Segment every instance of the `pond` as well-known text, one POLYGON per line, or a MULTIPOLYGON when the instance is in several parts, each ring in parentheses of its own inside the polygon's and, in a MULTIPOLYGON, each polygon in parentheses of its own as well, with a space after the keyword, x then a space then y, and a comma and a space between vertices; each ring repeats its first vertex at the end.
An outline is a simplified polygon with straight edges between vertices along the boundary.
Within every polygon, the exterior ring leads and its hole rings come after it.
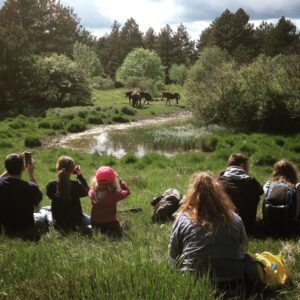
POLYGON ((184 151, 183 149, 172 146, 162 143, 157 144, 154 140, 154 133, 176 125, 181 125, 190 121, 192 116, 190 112, 188 112, 178 114, 169 116, 160 116, 149 119, 122 124, 104 125, 97 126, 87 131, 75 134, 68 135, 55 141, 55 145, 90 153, 95 153, 103 155, 111 155, 120 158, 129 153, 133 153, 138 157, 143 157, 146 153, 155 151, 168 156, 173 156, 184 151))

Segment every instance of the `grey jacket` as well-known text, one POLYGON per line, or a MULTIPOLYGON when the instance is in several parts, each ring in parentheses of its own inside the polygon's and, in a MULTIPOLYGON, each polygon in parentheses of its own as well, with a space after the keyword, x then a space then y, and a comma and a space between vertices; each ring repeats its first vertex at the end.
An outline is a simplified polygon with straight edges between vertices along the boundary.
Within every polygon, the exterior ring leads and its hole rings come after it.
POLYGON ((211 270, 216 281, 232 281, 241 279, 244 274, 244 256, 247 251, 248 243, 243 223, 240 217, 234 213, 234 220, 229 228, 225 228, 221 225, 219 219, 214 222, 219 228, 215 233, 207 226, 198 226, 191 221, 185 212, 177 218, 173 226, 169 246, 169 264, 177 264, 182 271, 192 271, 199 275, 209 270, 211 270))

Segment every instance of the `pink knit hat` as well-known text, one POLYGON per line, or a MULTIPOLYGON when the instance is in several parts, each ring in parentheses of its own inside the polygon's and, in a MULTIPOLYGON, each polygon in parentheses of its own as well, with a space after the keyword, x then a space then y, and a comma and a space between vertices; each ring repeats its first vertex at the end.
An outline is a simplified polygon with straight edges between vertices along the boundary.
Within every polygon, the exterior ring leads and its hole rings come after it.
POLYGON ((101 166, 96 172, 96 180, 99 181, 114 182, 116 178, 116 174, 112 168, 108 166, 101 166))

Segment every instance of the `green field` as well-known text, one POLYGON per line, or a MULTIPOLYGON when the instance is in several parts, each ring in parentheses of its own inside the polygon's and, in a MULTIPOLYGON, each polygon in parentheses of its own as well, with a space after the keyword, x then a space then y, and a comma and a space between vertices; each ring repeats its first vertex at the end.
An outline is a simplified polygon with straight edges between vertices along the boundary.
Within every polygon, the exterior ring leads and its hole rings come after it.
MULTIPOLYGON (((43 115, 39 114, 5 117, 0 121, 0 157, 2 162, 7 154, 30 149, 36 162, 36 177, 43 192, 48 181, 55 178, 55 166, 57 158, 61 155, 71 155, 80 166, 85 177, 90 180, 99 165, 111 165, 128 184, 132 191, 132 195, 118 206, 120 210, 133 207, 140 207, 144 210, 139 213, 123 213, 119 215, 120 219, 128 223, 129 227, 126 237, 118 241, 96 234, 91 238, 75 234, 65 237, 52 230, 37 243, 26 242, 0 237, 0 299, 167 299, 216 299, 215 293, 206 276, 197 280, 167 267, 166 258, 171 225, 151 224, 151 209, 150 200, 171 186, 185 193, 190 175, 199 170, 210 170, 217 174, 225 168, 227 159, 230 153, 240 151, 250 156, 250 173, 263 183, 270 177, 273 162, 279 159, 284 158, 291 160, 300 168, 300 134, 291 136, 235 133, 231 133, 225 130, 215 132, 201 139, 201 153, 182 154, 172 158, 167 158, 156 153, 150 153, 140 159, 129 154, 119 160, 114 157, 93 155, 60 148, 45 148, 44 144, 55 136, 66 134, 69 130, 68 124, 72 121, 81 122, 87 127, 94 126, 86 120, 92 116, 101 116, 103 123, 115 123, 112 117, 118 115, 128 120, 147 118, 156 115, 180 112, 186 109, 184 97, 180 100, 179 105, 166 106, 163 101, 155 101, 141 109, 135 109, 134 115, 122 114, 122 108, 129 105, 124 96, 125 89, 93 93, 94 107, 51 109, 43 115), (32 136, 43 145, 33 148, 24 145, 26 139, 28 144, 33 146, 32 136)), ((249 239, 249 252, 261 252, 266 250, 284 255, 292 275, 292 281, 273 298, 282 299, 299 299, 300 246, 298 240, 249 239)), ((189 141, 173 138, 168 133, 156 143, 169 143, 172 147, 190 145, 189 141)), ((88 198, 83 198, 82 203, 85 213, 90 213, 90 203, 88 198)), ((49 201, 45 195, 41 205, 48 205, 49 201)), ((177 86, 174 90, 182 92, 177 86)))

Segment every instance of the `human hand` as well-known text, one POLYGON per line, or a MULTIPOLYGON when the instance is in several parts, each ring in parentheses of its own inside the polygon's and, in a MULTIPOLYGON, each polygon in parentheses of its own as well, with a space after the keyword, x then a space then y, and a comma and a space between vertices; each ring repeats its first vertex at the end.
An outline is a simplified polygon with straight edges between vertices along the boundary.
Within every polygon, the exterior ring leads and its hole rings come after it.
POLYGON ((73 171, 73 174, 78 175, 76 176, 81 175, 82 175, 82 174, 81 170, 80 165, 76 165, 73 171))
POLYGON ((35 161, 33 160, 31 160, 31 162, 27 164, 27 171, 29 175, 29 176, 33 176, 35 167, 35 161))

